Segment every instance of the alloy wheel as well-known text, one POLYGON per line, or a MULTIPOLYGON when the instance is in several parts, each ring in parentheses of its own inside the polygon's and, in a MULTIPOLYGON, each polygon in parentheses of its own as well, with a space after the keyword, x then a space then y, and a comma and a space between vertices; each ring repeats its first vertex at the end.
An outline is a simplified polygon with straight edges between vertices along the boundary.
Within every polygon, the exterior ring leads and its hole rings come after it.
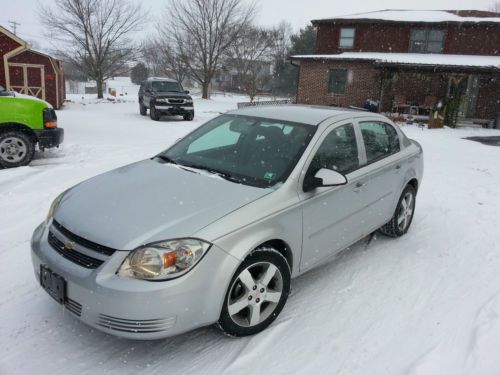
POLYGON ((227 305, 230 318, 236 324, 242 327, 252 327, 257 325, 266 320, 276 309, 283 293, 283 277, 280 271, 274 264, 267 262, 260 262, 251 265, 242 271, 235 280, 232 285, 228 296, 227 305))
POLYGON ((0 158, 6 161, 13 163, 17 163, 21 161, 26 155, 28 148, 26 144, 22 139, 15 137, 7 137, 1 141, 0 146, 0 158))
POLYGON ((411 220, 413 214, 414 206, 415 201, 412 192, 407 192, 402 199, 398 215, 397 222, 398 227, 400 231, 404 231, 407 227, 411 221, 411 220))

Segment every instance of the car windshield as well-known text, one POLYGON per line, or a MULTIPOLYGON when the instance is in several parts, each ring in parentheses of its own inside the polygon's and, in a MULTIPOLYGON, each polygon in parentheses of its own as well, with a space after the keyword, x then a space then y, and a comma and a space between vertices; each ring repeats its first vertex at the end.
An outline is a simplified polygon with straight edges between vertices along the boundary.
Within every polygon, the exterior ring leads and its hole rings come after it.
POLYGON ((316 128, 310 125, 253 117, 237 115, 222 115, 208 122, 188 135, 158 157, 164 161, 207 171, 218 175, 234 182, 261 187, 269 187, 286 180, 308 144, 316 128))
POLYGON ((152 82, 152 89, 158 92, 182 92, 183 90, 181 86, 178 82, 162 81, 154 81, 156 82, 152 82))

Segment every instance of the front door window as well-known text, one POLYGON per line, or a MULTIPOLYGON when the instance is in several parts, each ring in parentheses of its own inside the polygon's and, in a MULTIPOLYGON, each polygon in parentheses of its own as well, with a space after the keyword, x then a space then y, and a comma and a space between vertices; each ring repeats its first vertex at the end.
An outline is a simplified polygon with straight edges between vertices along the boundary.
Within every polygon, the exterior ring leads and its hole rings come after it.
POLYGON ((344 174, 351 172, 359 167, 358 151, 353 124, 347 124, 336 128, 329 133, 322 143, 312 161, 308 171, 308 175, 314 176, 316 172, 323 168, 334 170, 344 174))

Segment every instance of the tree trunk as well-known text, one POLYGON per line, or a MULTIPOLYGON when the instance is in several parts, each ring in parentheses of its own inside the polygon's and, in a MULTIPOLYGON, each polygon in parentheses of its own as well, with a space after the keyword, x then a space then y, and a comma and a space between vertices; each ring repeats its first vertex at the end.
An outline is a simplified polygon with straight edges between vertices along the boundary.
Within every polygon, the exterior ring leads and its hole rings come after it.
POLYGON ((256 95, 256 91, 253 87, 249 86, 251 87, 248 87, 246 91, 247 91, 247 95, 248 94, 250 99, 250 103, 253 103, 256 95))
POLYGON ((102 99, 103 97, 103 80, 102 78, 98 78, 97 80, 96 78, 97 95, 98 99, 102 99))
POLYGON ((205 99, 209 99, 209 83, 204 82, 202 85, 202 98, 205 99))

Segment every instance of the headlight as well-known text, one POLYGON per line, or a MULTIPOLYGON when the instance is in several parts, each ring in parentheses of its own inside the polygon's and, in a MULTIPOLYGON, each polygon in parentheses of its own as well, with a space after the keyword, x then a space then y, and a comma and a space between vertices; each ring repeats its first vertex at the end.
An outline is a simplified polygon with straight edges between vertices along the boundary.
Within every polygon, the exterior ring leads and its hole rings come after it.
POLYGON ((193 100, 191 99, 185 99, 185 103, 193 103, 193 100))
POLYGON ((59 205, 65 192, 63 192, 55 198, 50 207, 45 220, 45 225, 48 225, 53 216, 53 215, 55 211, 59 205))
POLYGON ((156 101, 158 103, 168 103, 168 100, 165 98, 157 98, 156 101))
POLYGON ((211 244, 198 239, 187 238, 159 242, 140 247, 130 253, 120 267, 117 273, 119 276, 150 280, 165 280, 177 277, 186 273, 196 265, 211 246, 211 244))

